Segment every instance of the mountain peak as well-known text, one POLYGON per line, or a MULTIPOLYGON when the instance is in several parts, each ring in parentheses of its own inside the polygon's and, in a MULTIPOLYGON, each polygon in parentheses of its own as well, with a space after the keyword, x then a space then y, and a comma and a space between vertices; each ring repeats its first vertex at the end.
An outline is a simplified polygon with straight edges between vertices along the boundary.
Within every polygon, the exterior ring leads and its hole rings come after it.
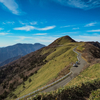
POLYGON ((62 45, 66 43, 75 42, 77 42, 71 38, 71 37, 67 35, 68 36, 64 36, 57 39, 52 43, 48 46, 52 46, 57 45, 62 45))

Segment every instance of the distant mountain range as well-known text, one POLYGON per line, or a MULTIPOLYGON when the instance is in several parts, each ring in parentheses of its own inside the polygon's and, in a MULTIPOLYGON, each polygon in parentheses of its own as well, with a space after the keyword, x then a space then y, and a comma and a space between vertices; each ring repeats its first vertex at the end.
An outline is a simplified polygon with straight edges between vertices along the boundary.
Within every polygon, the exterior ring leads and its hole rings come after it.
POLYGON ((39 43, 31 44, 23 44, 19 43, 14 45, 1 48, 0 49, 0 66, 2 66, 11 62, 18 59, 23 56, 35 51, 43 47, 44 47, 46 46, 39 43))
POLYGON ((0 63, 0 66, 4 66, 5 65, 18 59, 22 57, 20 54, 19 56, 13 57, 6 60, 0 63))

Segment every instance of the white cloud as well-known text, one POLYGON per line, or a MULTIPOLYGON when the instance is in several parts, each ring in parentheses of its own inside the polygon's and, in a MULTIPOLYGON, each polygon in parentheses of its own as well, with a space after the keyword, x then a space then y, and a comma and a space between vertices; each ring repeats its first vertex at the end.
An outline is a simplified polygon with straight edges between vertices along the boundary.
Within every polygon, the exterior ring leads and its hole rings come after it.
POLYGON ((12 21, 13 22, 8 21, 7 23, 10 24, 14 24, 16 22, 12 21))
POLYGON ((42 30, 40 31, 49 30, 55 28, 57 26, 48 26, 44 28, 39 28, 32 26, 26 25, 28 26, 18 27, 13 29, 16 30, 25 30, 26 31, 35 30, 33 29, 38 30, 42 30))
POLYGON ((80 28, 78 26, 77 28, 73 28, 73 30, 76 30, 80 28))
POLYGON ((36 28, 32 26, 22 26, 24 27, 18 27, 13 29, 16 30, 23 30, 27 31, 34 30, 36 28))
POLYGON ((82 9, 86 10, 94 8, 100 7, 100 0, 86 0, 88 1, 84 0, 52 0, 59 3, 65 6, 68 6, 82 9))
POLYGON ((5 33, 1 32, 0 35, 6 35, 10 33, 5 33))
POLYGON ((0 30, 4 30, 4 28, 0 28, 0 30))
POLYGON ((68 26, 62 26, 59 28, 71 27, 71 25, 66 25, 68 26))
POLYGON ((27 43, 33 43, 31 44, 36 43, 41 43, 47 45, 54 41, 54 40, 58 38, 58 36, 40 36, 36 35, 38 36, 32 36, 34 37, 30 36, 7 36, 12 38, 13 37, 14 41, 18 43, 18 42, 22 43, 20 42, 24 43, 22 42, 27 43))
POLYGON ((37 22, 36 21, 28 22, 30 21, 24 22, 23 23, 20 19, 19 22, 21 25, 37 25, 37 22))
POLYGON ((55 26, 48 26, 44 28, 34 28, 37 30, 41 30, 43 31, 46 30, 44 31, 48 30, 53 29, 57 26, 53 25, 55 26))
POLYGON ((18 22, 22 25, 27 25, 29 23, 24 23, 21 21, 18 22))
POLYGON ((35 33, 37 34, 32 34, 35 35, 47 35, 47 33, 35 33))
POLYGON ((25 39, 31 39, 32 37, 20 36, 16 37, 20 39, 15 40, 18 42, 19 42, 25 39))
POLYGON ((31 25, 37 25, 37 22, 35 20, 34 22, 30 22, 31 25))
POLYGON ((84 26, 84 27, 88 27, 95 26, 96 23, 97 25, 97 22, 91 22, 93 23, 89 23, 84 26))
POLYGON ((24 40, 27 39, 32 39, 32 37, 22 36, 9 36, 7 37, 19 38, 15 40, 15 41, 19 42, 24 40))
POLYGON ((18 4, 14 1, 16 0, 0 0, 1 3, 14 14, 17 15, 21 14, 22 12, 20 10, 18 4))
POLYGON ((16 22, 12 21, 6 21, 8 22, 3 22, 3 24, 14 24, 16 22))
POLYGON ((74 37, 76 41, 99 41, 100 43, 100 35, 87 36, 83 36, 79 35, 81 36, 74 37))
POLYGON ((96 29, 98 30, 89 30, 86 32, 100 32, 100 29, 96 29))
POLYGON ((64 34, 77 34, 79 32, 63 32, 65 33, 61 33, 64 34))
POLYGON ((40 43, 47 45, 51 43, 56 39, 59 37, 51 36, 40 36, 42 37, 38 36, 36 37, 33 38, 33 39, 40 43))

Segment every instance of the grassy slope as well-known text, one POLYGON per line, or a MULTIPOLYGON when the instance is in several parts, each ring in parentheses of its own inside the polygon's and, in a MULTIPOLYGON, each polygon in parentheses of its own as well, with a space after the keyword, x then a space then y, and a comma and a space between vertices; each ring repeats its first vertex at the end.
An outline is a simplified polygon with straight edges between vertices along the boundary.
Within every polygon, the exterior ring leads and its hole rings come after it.
POLYGON ((85 70, 78 76, 75 78, 64 87, 66 88, 61 88, 53 92, 44 94, 40 94, 36 95, 37 96, 32 99, 29 100, 50 100, 48 99, 53 100, 100 100, 100 73, 99 75, 100 71, 100 63, 96 63, 98 64, 95 64, 89 67, 85 70))
MULTIPOLYGON (((78 86, 82 84, 83 82, 84 84, 88 82, 90 83, 94 81, 95 80, 96 80, 100 79, 100 63, 96 63, 98 64, 95 64, 89 67, 85 70, 78 76, 72 80, 72 81, 67 84, 67 86, 71 86, 69 87, 74 86, 78 86)), ((98 90, 93 91, 95 90, 91 91, 91 93, 89 99, 90 100, 100 100, 100 89, 96 89, 98 90)))
POLYGON ((23 88, 23 84, 22 84, 19 86, 18 87, 13 93, 17 95, 19 97, 20 97, 31 92, 32 92, 37 89, 44 86, 51 80, 57 77, 58 73, 65 67, 69 65, 71 63, 76 61, 77 60, 76 55, 77 57, 77 54, 73 52, 73 48, 76 47, 77 43, 70 43, 63 46, 60 46, 56 47, 56 50, 54 50, 54 48, 47 49, 47 51, 45 50, 43 50, 41 54, 43 54, 49 52, 54 51, 54 52, 49 55, 46 59, 46 60, 50 61, 44 65, 37 73, 37 74, 34 75, 30 77, 32 80, 33 81, 29 83, 29 81, 28 79, 25 83, 25 88, 23 88))
POLYGON ((78 76, 72 80, 72 81, 67 84, 67 86, 80 85, 82 83, 84 83, 92 81, 92 80, 100 78, 100 64, 98 63, 96 64, 95 64, 89 67, 85 70, 78 76))
MULTIPOLYGON (((68 97, 67 99, 69 100, 73 100, 76 98, 72 99, 74 96, 78 98, 76 99, 79 100, 78 96, 79 95, 77 94, 82 95, 81 98, 82 100, 86 100, 82 97, 84 97, 84 94, 87 98, 89 95, 89 100, 100 100, 100 63, 96 63, 98 64, 94 64, 85 69, 82 73, 75 78, 65 86, 65 88, 58 89, 58 90, 52 93, 51 92, 48 96, 48 92, 47 94, 42 94, 42 95, 41 97, 40 95, 33 99, 36 100, 37 97, 43 98, 47 99, 52 98, 52 100, 55 100, 56 98, 60 98, 56 100, 62 100, 62 98, 65 100, 66 100, 66 99, 62 97, 65 95, 69 96, 68 97), (73 93, 74 91, 74 95, 73 93)), ((81 44, 83 45, 81 45, 76 49, 79 50, 80 52, 84 50, 84 43, 81 44)), ((38 100, 40 100, 39 98, 38 100)))
POLYGON ((85 49, 84 47, 85 43, 83 42, 84 43, 80 43, 82 44, 78 46, 77 49, 80 53, 81 52, 85 49))

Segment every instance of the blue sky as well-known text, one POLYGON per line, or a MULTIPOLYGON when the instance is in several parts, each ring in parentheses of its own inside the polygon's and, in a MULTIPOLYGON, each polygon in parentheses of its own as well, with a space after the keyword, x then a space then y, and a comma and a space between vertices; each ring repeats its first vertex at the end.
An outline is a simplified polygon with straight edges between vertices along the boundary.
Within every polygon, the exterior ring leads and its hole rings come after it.
POLYGON ((100 43, 100 0, 0 0, 0 47, 2 47, 15 44, 18 43, 33 43, 31 44, 37 43, 41 43, 47 45, 54 41, 56 39, 62 36, 68 35, 72 37, 74 39, 78 41, 99 41, 100 43))

